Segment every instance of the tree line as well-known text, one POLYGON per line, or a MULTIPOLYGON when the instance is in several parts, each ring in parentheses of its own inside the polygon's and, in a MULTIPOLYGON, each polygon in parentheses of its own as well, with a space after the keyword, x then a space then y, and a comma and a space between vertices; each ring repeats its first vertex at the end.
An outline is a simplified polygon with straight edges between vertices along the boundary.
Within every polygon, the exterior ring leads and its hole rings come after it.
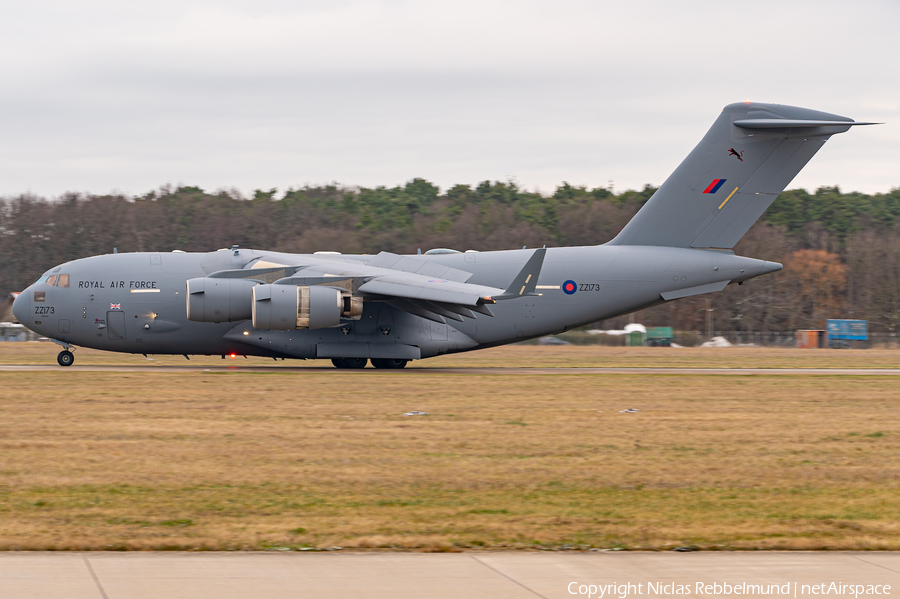
MULTIPOLYGON (((551 195, 524 190, 512 182, 484 182, 474 186, 458 184, 443 192, 425 179, 415 179, 397 187, 353 188, 331 185, 286 190, 256 190, 251 198, 229 190, 208 192, 196 187, 164 187, 139 197, 69 193, 52 200, 26 194, 0 199, 0 292, 4 295, 28 286, 49 267, 69 260, 113 251, 209 251, 232 245, 298 253, 328 250, 346 253, 409 252, 437 247, 479 251, 561 245, 594 245, 610 241, 656 190, 651 186, 619 193, 562 183, 551 195)), ((714 309, 717 330, 770 331, 823 328, 826 317, 869 319, 872 331, 897 331, 900 321, 900 188, 881 194, 844 193, 835 187, 823 187, 811 193, 801 189, 785 191, 735 248, 737 254, 784 263, 785 269, 708 297, 692 298, 645 310, 635 316, 635 321, 685 330, 703 330, 708 307, 714 309)), ((603 324, 619 326, 623 320, 603 324)))

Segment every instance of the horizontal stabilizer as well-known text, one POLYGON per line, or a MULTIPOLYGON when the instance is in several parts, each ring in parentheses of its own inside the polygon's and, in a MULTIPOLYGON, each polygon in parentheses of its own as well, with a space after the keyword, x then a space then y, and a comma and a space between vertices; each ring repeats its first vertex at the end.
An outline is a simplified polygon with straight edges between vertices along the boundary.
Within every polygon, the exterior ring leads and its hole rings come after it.
POLYGON ((820 127, 831 127, 838 126, 842 127, 851 126, 884 124, 883 123, 827 120, 782 119, 741 119, 734 121, 734 125, 742 128, 759 129, 803 128, 820 127))

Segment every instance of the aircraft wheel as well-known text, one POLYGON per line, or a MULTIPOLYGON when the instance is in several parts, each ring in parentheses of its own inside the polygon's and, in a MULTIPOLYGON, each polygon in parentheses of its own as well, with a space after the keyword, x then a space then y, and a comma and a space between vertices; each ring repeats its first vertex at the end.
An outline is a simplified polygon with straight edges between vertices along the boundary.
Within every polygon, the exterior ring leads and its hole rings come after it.
POLYGON ((336 358, 331 361, 337 369, 360 369, 365 368, 367 361, 365 358, 336 358))
POLYGON ((371 362, 374 367, 380 369, 403 369, 409 361, 405 359, 372 359, 371 362))
POLYGON ((60 366, 71 366, 74 361, 74 357, 73 353, 67 350, 63 350, 58 355, 57 360, 60 366))

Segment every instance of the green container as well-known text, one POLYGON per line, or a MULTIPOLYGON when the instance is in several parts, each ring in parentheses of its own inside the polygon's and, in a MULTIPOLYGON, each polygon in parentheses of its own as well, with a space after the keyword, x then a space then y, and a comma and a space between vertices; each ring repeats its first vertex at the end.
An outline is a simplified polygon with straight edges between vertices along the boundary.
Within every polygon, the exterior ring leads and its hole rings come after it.
POLYGON ((663 346, 667 347, 671 345, 672 340, 674 336, 674 332, 672 327, 647 327, 647 345, 654 346, 663 346))
POLYGON ((647 335, 648 339, 672 339, 674 335, 673 328, 671 327, 647 327, 647 335))
POLYGON ((632 347, 641 347, 645 345, 646 334, 639 331, 633 331, 626 336, 626 345, 632 347))

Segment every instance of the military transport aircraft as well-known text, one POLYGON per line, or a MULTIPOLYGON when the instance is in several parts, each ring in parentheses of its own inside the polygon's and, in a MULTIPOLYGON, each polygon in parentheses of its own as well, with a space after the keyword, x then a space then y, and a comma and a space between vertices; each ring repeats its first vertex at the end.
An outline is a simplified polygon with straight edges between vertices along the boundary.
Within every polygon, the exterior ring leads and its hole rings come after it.
POLYGON ((207 253, 163 252, 112 254, 79 259, 51 269, 15 299, 13 310, 20 323, 64 346, 57 362, 64 367, 73 364, 73 346, 142 354, 255 355, 275 358, 330 359, 337 368, 402 368, 410 360, 501 345, 555 333, 681 298, 720 291, 726 286, 781 269, 781 264, 734 255, 733 247, 831 135, 865 124, 840 116, 796 107, 746 102, 726 106, 704 138, 614 239, 603 245, 480 252, 430 251, 422 255, 341 255, 334 252, 299 255, 234 247, 207 253))

